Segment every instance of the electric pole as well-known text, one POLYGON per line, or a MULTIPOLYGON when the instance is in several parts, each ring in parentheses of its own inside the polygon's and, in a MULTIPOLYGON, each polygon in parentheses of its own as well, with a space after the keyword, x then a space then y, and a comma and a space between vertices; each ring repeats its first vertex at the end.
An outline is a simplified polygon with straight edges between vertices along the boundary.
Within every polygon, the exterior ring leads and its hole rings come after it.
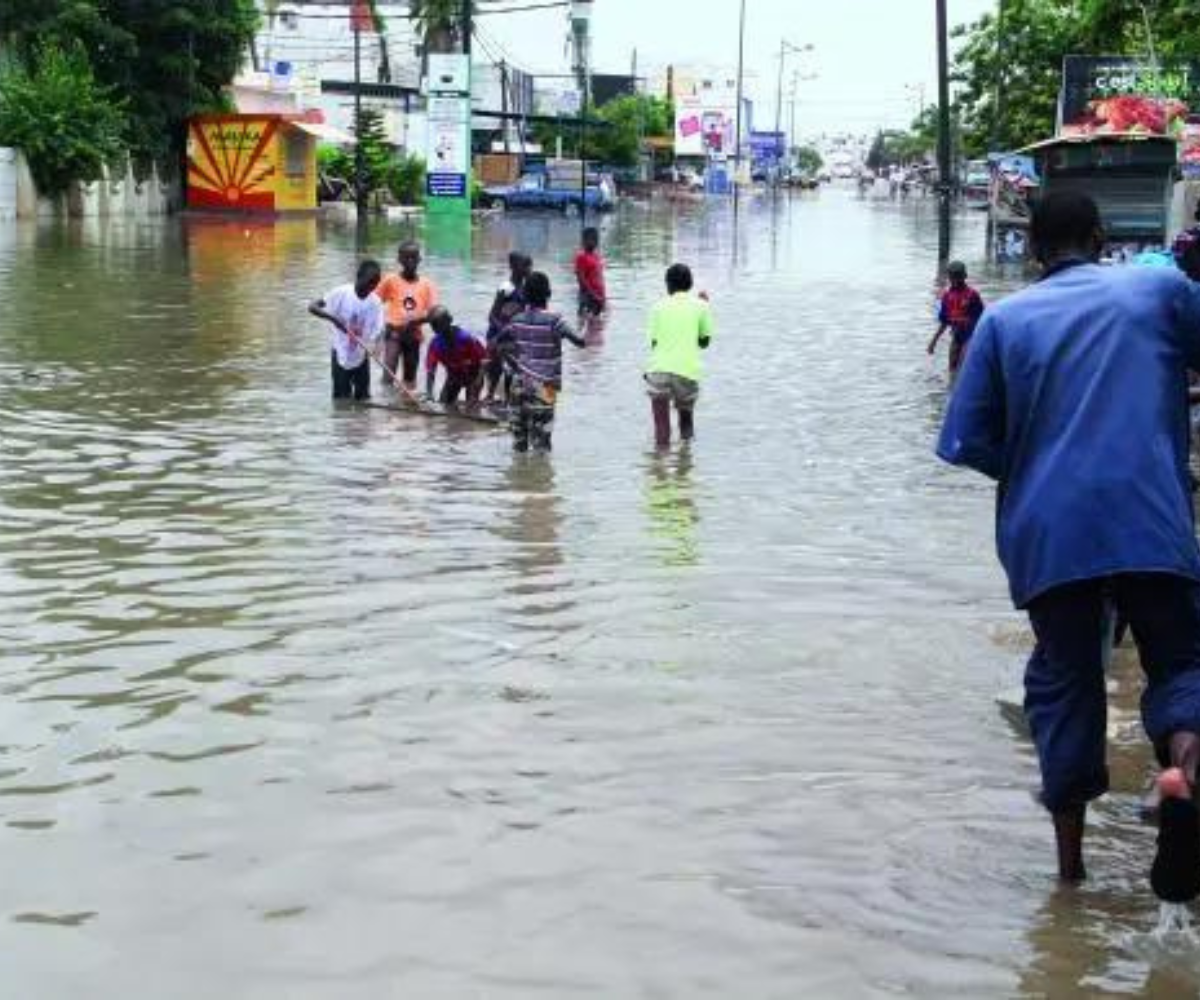
POLYGON ((951 245, 951 199, 953 187, 951 172, 951 111, 950 107, 948 25, 946 0, 936 0, 937 43, 938 53, 938 93, 939 99, 938 120, 939 208, 939 261, 943 264, 949 260, 951 245))
POLYGON ((363 141, 362 97, 361 92, 361 41, 362 25, 361 20, 356 20, 353 25, 354 57, 354 91, 355 141, 355 196, 358 239, 360 246, 365 246, 368 208, 368 195, 365 173, 365 153, 363 141))

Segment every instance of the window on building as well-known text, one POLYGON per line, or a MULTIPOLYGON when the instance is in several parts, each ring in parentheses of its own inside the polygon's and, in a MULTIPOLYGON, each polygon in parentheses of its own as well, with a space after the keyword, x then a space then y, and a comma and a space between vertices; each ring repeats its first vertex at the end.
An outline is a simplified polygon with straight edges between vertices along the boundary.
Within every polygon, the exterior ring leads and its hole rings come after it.
POLYGON ((311 140, 307 134, 294 128, 286 131, 284 139, 285 145, 285 174, 290 177, 303 176, 307 173, 309 146, 311 140))
POLYGON ((294 11, 282 11, 279 15, 280 24, 284 28, 291 31, 296 31, 299 27, 299 19, 298 14, 294 11))

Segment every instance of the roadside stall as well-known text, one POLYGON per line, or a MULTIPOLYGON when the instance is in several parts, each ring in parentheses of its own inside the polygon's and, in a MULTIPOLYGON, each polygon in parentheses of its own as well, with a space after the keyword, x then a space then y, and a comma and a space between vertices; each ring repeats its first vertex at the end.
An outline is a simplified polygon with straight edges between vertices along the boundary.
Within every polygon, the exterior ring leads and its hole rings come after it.
POLYGON ((1066 190, 1083 192, 1091 196, 1099 206, 1113 254, 1126 254, 1166 245, 1170 238, 1172 227, 1170 208, 1177 174, 1178 149, 1175 138, 1139 132, 1065 136, 1040 143, 1023 151, 1034 158, 1042 179, 1042 191, 1047 194, 1066 190))

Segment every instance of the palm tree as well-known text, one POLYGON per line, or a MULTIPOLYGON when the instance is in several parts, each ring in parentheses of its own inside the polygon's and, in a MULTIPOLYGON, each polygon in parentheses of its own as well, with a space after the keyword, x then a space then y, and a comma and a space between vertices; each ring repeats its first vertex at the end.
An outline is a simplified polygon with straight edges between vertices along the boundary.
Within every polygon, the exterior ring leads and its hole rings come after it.
POLYGON ((449 53, 457 50, 459 41, 459 24, 464 0, 412 0, 410 11, 422 41, 423 59, 431 53, 449 53))

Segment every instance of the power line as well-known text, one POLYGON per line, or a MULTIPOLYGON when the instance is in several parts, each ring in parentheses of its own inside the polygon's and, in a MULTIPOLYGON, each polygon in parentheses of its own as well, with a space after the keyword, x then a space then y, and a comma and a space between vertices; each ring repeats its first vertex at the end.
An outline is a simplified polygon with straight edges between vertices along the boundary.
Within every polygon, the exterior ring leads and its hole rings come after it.
MULTIPOLYGON (((498 7, 479 6, 475 10, 475 17, 486 16, 529 13, 552 9, 562 9, 570 6, 570 0, 541 0, 537 2, 512 6, 498 7)), ((275 18, 293 17, 309 21, 329 20, 334 21, 348 21, 351 9, 348 3, 342 11, 311 11, 303 9, 281 9, 274 14, 275 18)), ((417 16, 411 12, 411 8, 406 5, 403 11, 383 9, 385 5, 378 5, 378 11, 385 20, 415 20, 417 16)), ((291 4, 302 8, 309 5, 296 0, 290 0, 291 4)), ((335 5, 316 1, 311 6, 329 7, 335 5)), ((261 15, 267 16, 265 11, 260 10, 261 15)))
POLYGON ((569 0, 546 0, 546 2, 528 4, 523 6, 509 7, 504 8, 478 9, 475 15, 480 16, 503 14, 516 14, 540 11, 550 9, 559 9, 571 6, 569 0))

